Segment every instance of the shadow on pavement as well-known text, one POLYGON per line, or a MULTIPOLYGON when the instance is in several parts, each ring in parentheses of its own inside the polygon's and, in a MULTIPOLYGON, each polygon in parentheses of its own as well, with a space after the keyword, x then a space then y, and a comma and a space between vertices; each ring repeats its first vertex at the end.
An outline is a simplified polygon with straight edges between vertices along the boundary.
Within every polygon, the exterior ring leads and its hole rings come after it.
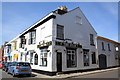
POLYGON ((36 77, 38 75, 34 74, 31 74, 31 76, 29 75, 20 75, 15 77, 18 78, 27 78, 30 77, 28 78, 32 77, 36 77))

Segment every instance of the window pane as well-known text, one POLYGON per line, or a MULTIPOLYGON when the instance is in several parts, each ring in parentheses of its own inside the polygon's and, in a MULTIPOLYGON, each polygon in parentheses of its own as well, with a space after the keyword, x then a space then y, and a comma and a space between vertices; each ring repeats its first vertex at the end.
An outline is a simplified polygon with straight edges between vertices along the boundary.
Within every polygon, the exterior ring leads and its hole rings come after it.
POLYGON ((92 54, 92 64, 96 64, 96 55, 94 51, 92 54))
POLYGON ((57 26, 57 38, 62 39, 64 39, 64 26, 58 25, 57 26))
POLYGON ((49 53, 45 52, 48 50, 46 49, 41 49, 40 58, 40 66, 47 66, 47 54, 49 53))
POLYGON ((94 45, 94 39, 93 34, 90 34, 90 45, 94 45))
POLYGON ((83 53, 84 57, 83 55, 84 66, 89 66, 89 56, 88 51, 84 50, 83 53))
POLYGON ((68 69, 70 67, 76 67, 76 55, 75 50, 72 50, 68 49, 67 52, 67 65, 68 69))

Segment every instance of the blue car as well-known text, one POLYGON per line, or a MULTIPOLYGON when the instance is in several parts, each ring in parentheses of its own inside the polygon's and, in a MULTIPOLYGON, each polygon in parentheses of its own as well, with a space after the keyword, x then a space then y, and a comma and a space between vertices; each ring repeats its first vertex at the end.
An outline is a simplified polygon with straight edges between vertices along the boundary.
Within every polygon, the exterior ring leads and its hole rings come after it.
POLYGON ((12 74, 13 76, 14 77, 18 75, 22 75, 23 74, 31 76, 32 70, 30 64, 31 63, 25 62, 12 62, 12 63, 8 68, 8 73, 12 74))

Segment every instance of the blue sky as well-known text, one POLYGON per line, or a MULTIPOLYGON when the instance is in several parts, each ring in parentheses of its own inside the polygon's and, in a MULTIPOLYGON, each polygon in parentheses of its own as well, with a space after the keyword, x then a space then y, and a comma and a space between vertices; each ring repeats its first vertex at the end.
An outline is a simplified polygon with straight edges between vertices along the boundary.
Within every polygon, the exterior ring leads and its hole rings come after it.
POLYGON ((71 10, 77 7, 81 7, 80 8, 87 18, 92 25, 94 29, 95 29, 99 36, 102 36, 113 40, 118 41, 118 3, 116 2, 75 2, 77 3, 69 2, 3 2, 2 5, 2 43, 0 41, 0 45, 2 44, 6 41, 10 41, 12 39, 24 30, 26 29, 39 20, 52 11, 53 11, 59 7, 61 6, 65 6, 69 9, 67 10, 71 10))

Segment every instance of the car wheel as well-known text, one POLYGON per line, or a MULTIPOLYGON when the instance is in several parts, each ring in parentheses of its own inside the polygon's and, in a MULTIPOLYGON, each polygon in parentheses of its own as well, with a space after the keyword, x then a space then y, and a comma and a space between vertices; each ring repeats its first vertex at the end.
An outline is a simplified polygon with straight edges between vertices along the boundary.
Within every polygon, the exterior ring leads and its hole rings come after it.
POLYGON ((7 71, 8 74, 11 74, 9 73, 11 72, 7 71))
POLYGON ((29 77, 31 77, 31 74, 28 74, 29 77))
POLYGON ((7 70, 9 69, 5 69, 5 72, 9 71, 7 70))
POLYGON ((14 70, 12 73, 13 78, 14 77, 16 76, 14 70))

